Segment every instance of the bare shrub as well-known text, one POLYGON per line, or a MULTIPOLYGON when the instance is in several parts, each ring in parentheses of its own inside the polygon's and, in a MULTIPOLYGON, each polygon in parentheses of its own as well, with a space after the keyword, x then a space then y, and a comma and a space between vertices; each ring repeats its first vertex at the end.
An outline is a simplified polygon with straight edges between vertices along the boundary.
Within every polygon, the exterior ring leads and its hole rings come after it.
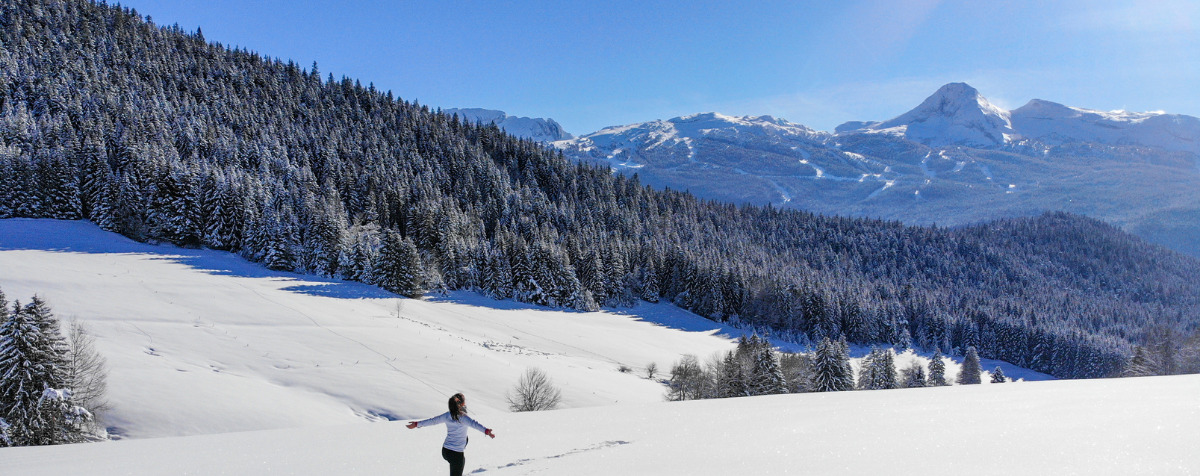
POLYGON ((531 367, 526 369, 524 374, 512 390, 505 395, 511 411, 518 412, 550 410, 556 408, 561 400, 561 392, 543 371, 535 367, 531 367))
POLYGON ((92 439, 104 439, 108 438, 103 426, 102 415, 112 407, 106 399, 107 387, 106 383, 107 371, 106 360, 95 350, 95 338, 84 324, 74 317, 69 320, 68 338, 69 342, 67 387, 71 389, 72 398, 76 404, 90 412, 93 417, 87 423, 84 432, 92 439))

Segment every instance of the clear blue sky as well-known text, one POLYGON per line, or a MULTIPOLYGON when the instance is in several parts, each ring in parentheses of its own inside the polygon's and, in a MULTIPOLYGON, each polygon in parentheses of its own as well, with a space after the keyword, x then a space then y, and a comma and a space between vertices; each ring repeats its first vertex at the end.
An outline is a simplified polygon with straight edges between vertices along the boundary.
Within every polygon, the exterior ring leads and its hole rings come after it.
POLYGON ((554 118, 573 134, 589 133, 603 127, 709 111, 741 115, 771 114, 826 131, 847 120, 884 120, 907 111, 946 82, 966 81, 999 106, 1015 109, 1033 97, 1091 109, 1158 110, 1200 116, 1200 1, 1057 1, 846 1, 664 2, 655 0, 559 1, 390 1, 130 0, 124 3, 161 25, 177 23, 190 32, 201 26, 207 39, 308 65, 317 60, 323 75, 348 76, 431 106, 496 108, 514 115, 554 118))

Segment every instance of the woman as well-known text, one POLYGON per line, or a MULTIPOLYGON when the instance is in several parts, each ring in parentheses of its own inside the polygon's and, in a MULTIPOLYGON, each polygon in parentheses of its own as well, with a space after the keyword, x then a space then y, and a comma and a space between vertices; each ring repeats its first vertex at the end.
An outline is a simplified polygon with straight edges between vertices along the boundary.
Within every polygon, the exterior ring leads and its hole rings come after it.
POLYGON ((407 424, 407 428, 412 429, 433 424, 444 423, 447 428, 447 435, 442 450, 442 456, 450 465, 450 476, 462 476, 465 465, 465 456, 463 452, 468 442, 467 431, 468 426, 472 427, 490 437, 495 438, 494 433, 467 415, 467 411, 464 394, 458 393, 451 397, 448 402, 449 412, 421 421, 412 421, 407 424))

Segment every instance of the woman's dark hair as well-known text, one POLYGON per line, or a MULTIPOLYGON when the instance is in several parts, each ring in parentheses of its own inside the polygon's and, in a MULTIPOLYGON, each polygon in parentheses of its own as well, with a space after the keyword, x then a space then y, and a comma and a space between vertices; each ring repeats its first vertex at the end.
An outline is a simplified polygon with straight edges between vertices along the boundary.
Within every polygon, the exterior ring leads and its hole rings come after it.
POLYGON ((449 412, 453 420, 458 421, 461 414, 466 412, 465 397, 460 392, 450 397, 448 402, 449 412))

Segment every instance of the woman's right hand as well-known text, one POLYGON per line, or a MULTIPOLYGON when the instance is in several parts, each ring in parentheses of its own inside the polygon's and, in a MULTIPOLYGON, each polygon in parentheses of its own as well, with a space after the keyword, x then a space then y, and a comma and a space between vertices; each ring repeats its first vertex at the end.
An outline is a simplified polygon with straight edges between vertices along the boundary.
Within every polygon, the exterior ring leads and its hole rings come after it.
POLYGON ((414 429, 418 427, 418 422, 415 421, 411 421, 405 426, 409 429, 414 429))

